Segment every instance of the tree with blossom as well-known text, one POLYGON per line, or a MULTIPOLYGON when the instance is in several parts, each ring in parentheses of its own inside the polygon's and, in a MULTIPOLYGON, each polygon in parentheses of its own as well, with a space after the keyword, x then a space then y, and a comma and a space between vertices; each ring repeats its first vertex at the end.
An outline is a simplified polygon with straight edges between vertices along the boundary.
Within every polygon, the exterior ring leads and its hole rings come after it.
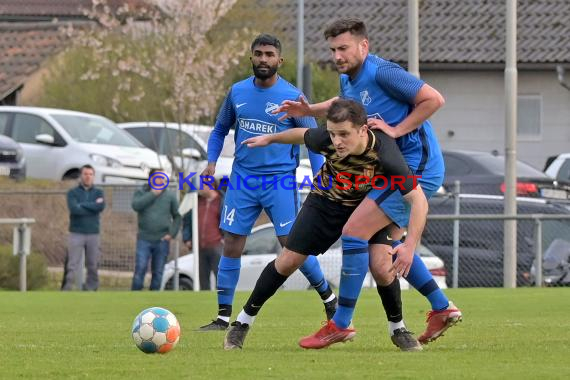
POLYGON ((237 0, 176 0, 147 2, 149 6, 133 7, 132 1, 114 9, 107 4, 106 0, 93 0, 92 7, 85 11, 87 16, 96 23, 97 27, 85 28, 69 28, 65 31, 72 40, 69 49, 88 53, 90 63, 79 78, 81 82, 101 83, 104 79, 112 112, 120 120, 150 117, 181 122, 192 122, 215 115, 218 100, 226 90, 225 75, 247 51, 247 41, 251 34, 247 29, 237 29, 225 34, 224 39, 214 38, 215 29, 237 0), (150 103, 154 105, 146 109, 150 103))

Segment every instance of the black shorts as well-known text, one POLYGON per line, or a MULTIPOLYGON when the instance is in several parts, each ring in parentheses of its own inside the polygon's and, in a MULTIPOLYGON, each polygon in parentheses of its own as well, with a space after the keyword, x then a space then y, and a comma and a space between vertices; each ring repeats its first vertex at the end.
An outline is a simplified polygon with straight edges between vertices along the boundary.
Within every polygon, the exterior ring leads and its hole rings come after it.
MULTIPOLYGON (((335 202, 315 193, 310 193, 304 203, 287 238, 286 248, 294 252, 306 255, 318 255, 327 251, 341 236, 343 227, 349 219, 357 206, 348 206, 335 202)), ((369 241, 369 244, 385 244, 390 245, 388 237, 387 228, 377 232, 369 241)))
POLYGON ((304 202, 291 230, 288 236, 286 246, 289 250, 306 255, 318 255, 327 251, 341 236, 343 227, 348 220, 350 216, 356 208, 356 206, 348 206, 335 202, 315 193, 310 193, 304 202))

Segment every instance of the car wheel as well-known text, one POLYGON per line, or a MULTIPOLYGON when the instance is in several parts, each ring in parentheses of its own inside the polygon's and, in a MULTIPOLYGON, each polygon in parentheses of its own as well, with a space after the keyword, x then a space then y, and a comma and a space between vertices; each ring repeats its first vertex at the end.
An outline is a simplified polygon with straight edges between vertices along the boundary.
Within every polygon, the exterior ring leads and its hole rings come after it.
MULTIPOLYGON (((184 276, 179 276, 179 290, 185 290, 183 291, 189 290, 193 290, 193 281, 191 278, 184 276)), ((171 278, 165 285, 165 290, 173 290, 174 288, 173 278, 171 278)))
POLYGON ((80 177, 80 173, 79 170, 71 170, 64 174, 62 180, 66 181, 67 180, 75 180, 79 178, 80 177))

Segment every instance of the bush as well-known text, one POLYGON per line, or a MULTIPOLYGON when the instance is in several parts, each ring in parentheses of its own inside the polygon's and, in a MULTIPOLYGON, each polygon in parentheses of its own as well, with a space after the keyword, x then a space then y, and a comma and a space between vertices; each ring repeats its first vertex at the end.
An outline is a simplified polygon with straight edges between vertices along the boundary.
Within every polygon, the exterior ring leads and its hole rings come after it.
MULTIPOLYGON (((0 246, 0 289, 19 290, 19 256, 12 256, 12 246, 0 246)), ((27 289, 32 290, 39 289, 45 286, 48 278, 47 267, 45 259, 41 254, 33 252, 32 254, 27 257, 27 289)))

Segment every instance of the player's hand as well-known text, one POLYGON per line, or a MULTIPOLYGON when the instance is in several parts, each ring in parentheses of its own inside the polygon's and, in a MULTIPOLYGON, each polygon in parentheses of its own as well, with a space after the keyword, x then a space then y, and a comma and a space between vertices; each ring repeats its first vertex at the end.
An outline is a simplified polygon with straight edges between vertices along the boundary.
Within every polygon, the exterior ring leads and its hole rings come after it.
POLYGON ((215 172, 216 163, 212 162, 209 162, 207 166, 200 175, 201 176, 214 176, 215 172))
POLYGON ((192 250, 192 240, 187 240, 189 241, 185 241, 184 243, 187 248, 189 251, 192 250))
POLYGON ((284 113, 286 114, 282 116, 277 120, 282 121, 291 117, 296 117, 311 116, 311 110, 310 105, 305 98, 301 96, 300 101, 284 100, 281 105, 272 112, 273 114, 284 113))
POLYGON ((162 240, 166 241, 170 241, 172 238, 170 234, 167 234, 163 236, 162 240))
POLYGON ((248 148, 261 147, 267 146, 267 145, 271 144, 271 141, 269 135, 261 135, 263 136, 258 136, 250 138, 247 139, 242 142, 242 144, 247 145, 248 148))
POLYGON ((383 132, 390 137, 395 138, 399 137, 397 134, 397 128, 390 127, 387 123, 380 119, 373 118, 369 118, 367 121, 367 125, 368 125, 370 129, 374 129, 379 130, 383 132))
POLYGON ((407 277, 413 261, 414 257, 414 253, 415 247, 411 246, 405 242, 390 250, 390 255, 398 255, 392 266, 390 270, 391 273, 395 273, 401 275, 399 276, 407 277))

